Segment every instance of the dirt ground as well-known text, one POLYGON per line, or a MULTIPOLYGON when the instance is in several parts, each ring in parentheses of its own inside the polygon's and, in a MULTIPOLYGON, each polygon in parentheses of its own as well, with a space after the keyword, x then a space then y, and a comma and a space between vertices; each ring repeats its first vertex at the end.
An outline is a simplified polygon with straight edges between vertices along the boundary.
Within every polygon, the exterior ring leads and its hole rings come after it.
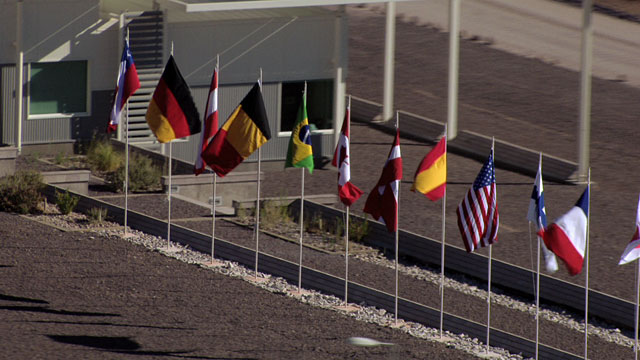
MULTIPOLYGON (((0 213, 0 273, 0 331, 3 335, 1 358, 192 358, 197 359, 250 358, 273 359, 409 358, 465 359, 471 356, 438 344, 423 342, 379 326, 359 323, 330 311, 312 308, 285 297, 264 292, 244 282, 217 275, 195 266, 183 264, 121 241, 55 230, 15 215, 0 213), (348 336, 366 336, 398 343, 397 347, 385 349, 350 348, 344 341, 348 336)), ((578 115, 579 74, 554 67, 536 59, 518 58, 470 40, 461 42, 460 93, 460 127, 575 161, 577 145, 575 138, 578 115)), ((635 266, 617 266, 618 258, 631 237, 640 184, 634 171, 640 164, 636 137, 640 90, 615 82, 593 79, 592 175, 590 287, 633 302, 635 266)), ((396 107, 442 121, 446 120, 447 35, 430 28, 399 22, 396 62, 396 107)), ((533 178, 497 169, 501 231, 492 256, 528 268, 533 268, 535 255, 525 219, 533 178)), ((382 95, 382 53, 384 16, 351 7, 348 92, 356 96, 380 102, 382 95)), ((415 167, 430 147, 403 139, 401 143, 405 174, 401 187, 400 228, 439 239, 441 206, 409 191, 415 167)), ((361 124, 352 124, 352 179, 366 194, 352 209, 359 213, 365 198, 377 180, 393 138, 361 124)), ((447 243, 462 247, 455 223, 455 208, 481 167, 478 162, 453 155, 448 157, 447 243)), ((544 183, 549 221, 569 210, 585 187, 544 183)), ((290 169, 267 174, 262 190, 265 196, 299 195, 299 173, 290 169)), ((496 308, 492 325, 532 339, 534 319, 512 310, 496 308)), ((544 322, 542 342, 581 355, 582 334, 544 322)), ((389 270, 353 260, 353 280, 387 291, 393 283, 389 270)), ((446 311, 484 323, 483 301, 447 291, 446 311)), ((400 296, 434 306, 438 300, 436 286, 402 277, 400 296)), ((337 172, 320 168, 307 178, 305 193, 335 193, 337 172)), ((589 358, 625 358, 632 350, 591 338, 589 358)), ((305 250, 305 265, 341 274, 343 259, 305 250)), ((297 255, 297 247, 265 237, 260 250, 288 258, 297 255)), ((220 225, 220 237, 252 246, 251 237, 236 227, 220 225)), ((131 202, 130 206, 165 215, 161 197, 131 202)), ((175 200, 173 219, 204 215, 202 211, 175 200)), ((563 268, 554 277, 584 285, 584 274, 571 278, 563 268)), ((183 222, 184 226, 210 231, 208 222, 183 222)), ((640 1, 619 1, 620 6, 639 5, 640 1)), ((595 1, 612 6, 613 0, 595 1)))

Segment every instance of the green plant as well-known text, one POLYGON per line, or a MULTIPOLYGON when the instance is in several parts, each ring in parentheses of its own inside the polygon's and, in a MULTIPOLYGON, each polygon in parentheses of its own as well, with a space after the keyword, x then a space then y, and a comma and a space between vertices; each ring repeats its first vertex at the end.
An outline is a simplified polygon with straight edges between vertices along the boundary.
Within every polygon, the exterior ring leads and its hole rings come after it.
POLYGON ((64 166, 68 164, 71 161, 69 157, 66 153, 62 152, 58 152, 60 153, 57 153, 54 159, 54 162, 55 164, 64 166))
POLYGON ((124 163, 124 155, 120 152, 116 151, 108 140, 104 139, 94 139, 90 144, 87 153, 87 162, 92 171, 102 173, 107 173, 115 171, 124 163))
MULTIPOLYGON (((153 163, 152 159, 147 156, 131 152, 129 164, 129 190, 134 191, 150 191, 160 189, 160 184, 161 172, 160 168, 153 163)), ((125 172, 125 166, 121 164, 121 166, 115 171, 107 174, 106 179, 111 190, 116 192, 124 190, 125 172)))
POLYGON ((105 221, 107 216, 107 209, 103 208, 98 208, 94 207, 94 208, 89 209, 88 214, 89 218, 89 222, 94 224, 97 223, 101 223, 105 221))
POLYGON ((19 171, 14 174, 4 177, 0 179, 0 211, 15 212, 23 214, 32 213, 37 213, 41 211, 40 206, 43 198, 41 192, 45 185, 42 180, 41 173, 34 171, 19 171))
POLYGON ((271 230, 277 228, 280 224, 292 222, 292 218, 289 214, 288 207, 281 205, 279 201, 271 200, 267 200, 262 203, 260 219, 260 226, 267 230, 271 230))
POLYGON ((65 192, 60 192, 56 191, 55 196, 56 194, 55 203, 62 214, 66 215, 71 213, 77 205, 79 200, 79 197, 73 195, 67 190, 63 191, 65 192))
POLYGON ((358 219, 360 218, 351 217, 349 224, 349 240, 355 242, 361 242, 368 235, 369 231, 369 222, 366 218, 358 219))

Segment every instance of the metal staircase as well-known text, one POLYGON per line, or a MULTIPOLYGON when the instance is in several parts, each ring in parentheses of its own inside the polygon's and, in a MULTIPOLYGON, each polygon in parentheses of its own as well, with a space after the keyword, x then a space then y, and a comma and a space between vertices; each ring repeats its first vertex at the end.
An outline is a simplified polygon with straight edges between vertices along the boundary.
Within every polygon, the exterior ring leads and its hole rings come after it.
MULTIPOLYGON (((163 60, 163 13, 159 11, 148 11, 148 12, 125 14, 125 23, 129 31, 129 40, 131 52, 136 66, 141 86, 129 100, 129 128, 128 135, 130 144, 156 150, 161 146, 149 128, 145 119, 146 112, 153 93, 162 74, 164 65, 163 60)), ((126 28, 123 33, 126 34, 126 28)))

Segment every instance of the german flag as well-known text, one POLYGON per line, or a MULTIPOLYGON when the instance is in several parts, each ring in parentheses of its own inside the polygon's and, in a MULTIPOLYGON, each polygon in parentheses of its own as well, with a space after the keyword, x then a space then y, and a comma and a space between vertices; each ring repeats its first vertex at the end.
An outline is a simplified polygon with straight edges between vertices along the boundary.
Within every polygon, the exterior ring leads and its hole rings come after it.
POLYGON ((149 127, 152 131, 160 143, 165 143, 175 139, 185 137, 199 133, 201 129, 200 117, 192 97, 188 86, 178 69, 173 56, 170 56, 161 78, 155 90, 147 111, 145 117, 149 127))
POLYGON ((256 83, 250 91, 236 108, 202 153, 202 159, 218 176, 223 177, 231 171, 271 138, 269 125, 259 83, 256 83))

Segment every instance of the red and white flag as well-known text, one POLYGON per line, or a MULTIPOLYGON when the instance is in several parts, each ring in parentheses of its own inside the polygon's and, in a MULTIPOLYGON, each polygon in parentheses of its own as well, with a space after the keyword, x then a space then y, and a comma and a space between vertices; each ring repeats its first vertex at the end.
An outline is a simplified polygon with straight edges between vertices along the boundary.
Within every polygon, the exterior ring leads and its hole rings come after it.
POLYGON ((120 121, 122 110, 128 99, 136 90, 140 88, 140 83, 135 64, 130 51, 128 40, 126 40, 124 46, 119 69, 116 86, 116 92, 113 101, 113 106, 110 115, 110 120, 107 128, 107 132, 112 132, 116 130, 120 121))
POLYGON ((389 232, 396 232, 398 225, 398 195, 402 173, 402 163, 399 140, 399 130, 397 130, 395 138, 387 160, 384 166, 382 174, 377 184, 371 191, 368 197, 363 211, 372 215, 374 219, 384 222, 389 232))
POLYGON ((356 201, 360 198, 363 193, 361 190, 350 182, 350 148, 349 144, 350 140, 350 106, 348 106, 346 112, 339 139, 332 162, 332 165, 339 169, 338 184, 338 194, 341 202, 347 206, 351 206, 356 201))
POLYGON ((499 216, 497 204, 497 195, 495 179, 495 171, 493 159, 493 148, 488 159, 484 164, 480 172, 463 200, 459 205, 457 209, 458 224, 467 252, 471 252, 480 247, 488 246, 497 241, 497 236, 499 224, 499 216))
POLYGON ((639 198, 637 214, 636 221, 636 228, 633 237, 627 246, 622 255, 620 260, 619 265, 625 264, 640 258, 640 198, 639 198))
POLYGON ((218 130, 218 70, 217 66, 214 70, 210 87, 209 95, 207 101, 204 121, 205 125, 204 129, 201 133, 200 146, 201 151, 198 152, 196 161, 194 165, 194 174, 198 175, 205 171, 205 164, 202 158, 201 154, 205 149, 218 130))

